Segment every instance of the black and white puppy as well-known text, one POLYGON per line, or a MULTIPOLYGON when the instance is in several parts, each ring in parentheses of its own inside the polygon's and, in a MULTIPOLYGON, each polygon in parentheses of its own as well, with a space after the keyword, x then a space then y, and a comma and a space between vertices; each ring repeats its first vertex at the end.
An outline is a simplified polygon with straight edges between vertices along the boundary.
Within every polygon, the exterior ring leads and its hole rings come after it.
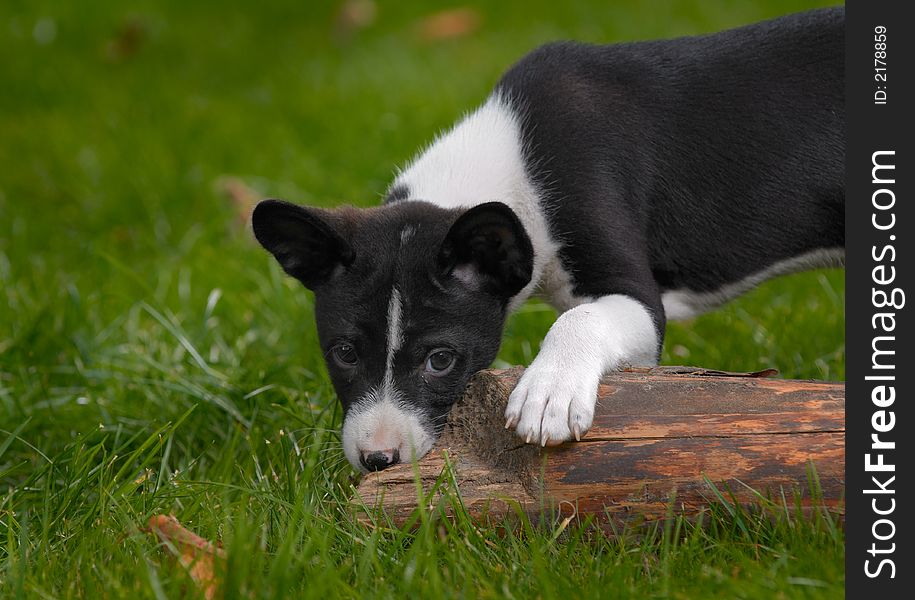
POLYGON ((529 443, 556 444, 583 436, 591 426, 600 375, 626 365, 655 365, 662 345, 666 319, 684 319, 713 308, 773 276, 806 268, 844 265, 844 9, 838 8, 802 13, 716 34, 662 41, 601 46, 564 42, 539 47, 507 71, 483 105, 433 142, 397 175, 381 208, 324 210, 267 199, 252 214, 255 236, 288 273, 314 291, 317 329, 332 381, 344 408, 343 445, 348 461, 361 470, 377 470, 426 453, 473 372, 487 367, 496 356, 506 315, 537 292, 561 313, 509 400, 505 425, 529 443))

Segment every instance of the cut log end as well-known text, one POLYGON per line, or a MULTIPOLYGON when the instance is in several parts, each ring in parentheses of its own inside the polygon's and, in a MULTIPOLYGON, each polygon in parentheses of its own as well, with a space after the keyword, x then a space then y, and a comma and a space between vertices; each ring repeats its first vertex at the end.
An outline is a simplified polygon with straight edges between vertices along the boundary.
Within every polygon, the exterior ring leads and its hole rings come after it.
POLYGON ((844 383, 765 379, 773 372, 731 373, 684 367, 663 367, 622 372, 605 377, 601 382, 593 427, 581 441, 543 449, 526 443, 504 427, 504 411, 509 395, 524 369, 479 372, 472 380, 463 398, 453 408, 441 438, 434 449, 414 465, 400 465, 364 476, 357 489, 356 502, 362 515, 380 506, 396 524, 405 522, 418 507, 416 475, 426 491, 433 489, 448 461, 465 509, 473 516, 495 521, 513 515, 518 508, 532 517, 543 511, 592 515, 602 524, 617 526, 636 520, 653 520, 670 514, 672 497, 675 512, 689 516, 703 512, 716 497, 712 485, 740 503, 758 504, 760 493, 793 501, 796 493, 804 508, 823 507, 840 514, 844 487, 844 383), (815 489, 811 489, 811 474, 816 473, 815 489))

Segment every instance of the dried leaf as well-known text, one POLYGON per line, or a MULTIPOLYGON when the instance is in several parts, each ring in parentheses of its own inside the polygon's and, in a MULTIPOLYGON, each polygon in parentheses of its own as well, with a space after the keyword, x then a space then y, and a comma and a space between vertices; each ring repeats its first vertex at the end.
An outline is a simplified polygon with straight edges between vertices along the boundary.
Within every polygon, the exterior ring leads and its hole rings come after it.
POLYGON ((137 19, 128 19, 123 22, 112 39, 108 41, 105 47, 105 56, 110 62, 119 63, 127 61, 135 56, 146 42, 148 37, 147 27, 145 23, 137 19))
POLYGON ((345 0, 340 6, 335 21, 335 33, 338 39, 347 39, 357 32, 370 26, 375 22, 378 11, 378 7, 374 0, 345 0))
POLYGON ((482 21, 480 13, 475 9, 468 7, 462 7, 434 13, 418 21, 416 25, 416 35, 423 42, 437 42, 465 37, 474 33, 480 28, 482 21))
POLYGON ((187 569, 192 579, 203 592, 204 596, 207 600, 213 600, 218 592, 219 582, 216 577, 217 570, 223 570, 225 565, 225 553, 223 549, 183 527, 175 517, 168 515, 153 515, 148 522, 148 531, 155 534, 176 557, 182 566, 187 569), (219 564, 217 569, 217 560, 219 564))

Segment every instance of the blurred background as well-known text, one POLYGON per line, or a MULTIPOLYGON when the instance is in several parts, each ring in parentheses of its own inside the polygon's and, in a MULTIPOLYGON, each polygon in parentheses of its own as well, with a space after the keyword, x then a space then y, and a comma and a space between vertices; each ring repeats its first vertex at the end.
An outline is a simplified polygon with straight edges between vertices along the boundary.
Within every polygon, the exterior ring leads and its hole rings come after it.
MULTIPOLYGON (((0 596, 147 597, 183 596, 186 583, 175 572, 159 575, 157 546, 135 530, 152 512, 173 513, 211 539, 228 535, 234 586, 280 597, 377 589, 389 595, 454 593, 470 578, 478 594, 496 596, 513 589, 524 598, 559 581, 558 595, 630 589, 637 598, 683 589, 681 597, 777 596, 773 588, 840 595, 844 565, 842 539, 835 529, 808 535, 793 527, 774 534, 764 526, 730 536, 727 523, 680 558, 620 544, 594 554, 554 544, 561 530, 518 543, 469 527, 446 544, 433 527, 416 534, 367 531, 345 519, 351 473, 336 437, 340 416, 315 337, 310 293, 291 281, 253 240, 244 222, 251 205, 265 196, 321 206, 378 204, 396 168, 463 114, 481 103, 504 69, 542 42, 564 38, 603 43, 711 32, 822 5, 816 0, 555 1, 443 2, 359 0, 260 2, 230 0, 90 1, 2 0, 0 15, 0 596), (536 565, 521 572, 505 565, 536 565)), ((780 369, 783 377, 844 379, 844 273, 821 271, 780 278, 711 314, 668 326, 663 362, 733 370, 780 369)), ((531 361, 556 313, 536 300, 511 317, 497 366, 531 361)))
MULTIPOLYGON (((537 0, 470 3, 346 1, 249 3, 245 2, 44 2, 8 0, 0 6, 0 230, 0 314, 0 359, 5 363, 68 362, 114 320, 142 300, 176 311, 204 307, 211 290, 221 289, 223 316, 240 327, 232 335, 241 335, 265 302, 281 310, 279 297, 252 295, 255 279, 274 266, 250 242, 241 222, 249 204, 267 195, 315 205, 377 204, 395 169, 463 113, 481 103, 506 66, 540 43, 560 38, 608 42, 709 32, 823 4, 801 1, 558 2, 537 0)), ((671 328, 664 361, 740 370, 774 366, 791 376, 840 379, 844 376, 842 275, 821 273, 784 279, 717 314, 671 328)), ((528 361, 552 316, 544 305, 535 304, 512 324, 502 361, 528 361)), ((283 330, 311 338, 308 310, 282 314, 283 330)), ((263 352, 314 353, 309 341, 300 346, 285 336, 263 352)))

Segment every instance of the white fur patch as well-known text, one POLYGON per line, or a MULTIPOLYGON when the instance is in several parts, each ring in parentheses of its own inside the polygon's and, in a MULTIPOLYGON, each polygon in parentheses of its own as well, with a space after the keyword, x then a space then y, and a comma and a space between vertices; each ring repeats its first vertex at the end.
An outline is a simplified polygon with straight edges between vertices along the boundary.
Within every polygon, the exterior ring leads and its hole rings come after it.
POLYGON ((379 398, 377 391, 373 391, 350 409, 343 423, 342 438, 344 453, 351 464, 362 472, 366 471, 360 460, 361 453, 398 449, 402 463, 422 456, 430 450, 434 442, 432 434, 424 428, 416 409, 404 407, 396 396, 379 398))
POLYGON ((416 230, 414 226, 408 225, 401 230, 400 234, 401 248, 414 236, 416 230))
POLYGON ((399 350, 403 343, 402 318, 402 300, 399 290, 393 286, 391 297, 389 301, 388 312, 387 350, 385 368, 384 385, 387 392, 389 387, 393 394, 393 363, 395 354, 399 350))
POLYGON ((441 135, 398 175, 391 188, 403 185, 410 191, 410 200, 422 200, 447 208, 469 208, 486 202, 497 201, 508 205, 521 221, 532 243, 534 251, 532 282, 512 299, 509 308, 515 310, 529 297, 543 275, 545 268, 556 256, 557 245, 550 237, 547 223, 541 208, 539 190, 528 176, 523 154, 520 125, 517 116, 501 96, 496 93, 481 107, 464 118, 449 131, 441 135))
POLYGON ((843 267, 845 263, 845 250, 841 248, 815 250, 774 264, 737 282, 727 284, 716 290, 709 292, 697 292, 689 290, 671 290, 663 293, 662 300, 667 320, 681 320, 691 318, 718 307, 755 287, 765 281, 777 276, 815 268, 834 267, 843 267))
POLYGON ((577 306, 561 314, 549 331, 538 355, 525 372, 509 399, 505 414, 507 427, 514 426, 518 435, 526 441, 543 445, 560 443, 572 439, 579 439, 592 425, 599 381, 604 373, 628 365, 655 365, 658 340, 651 314, 644 305, 626 295, 610 295, 577 306))

